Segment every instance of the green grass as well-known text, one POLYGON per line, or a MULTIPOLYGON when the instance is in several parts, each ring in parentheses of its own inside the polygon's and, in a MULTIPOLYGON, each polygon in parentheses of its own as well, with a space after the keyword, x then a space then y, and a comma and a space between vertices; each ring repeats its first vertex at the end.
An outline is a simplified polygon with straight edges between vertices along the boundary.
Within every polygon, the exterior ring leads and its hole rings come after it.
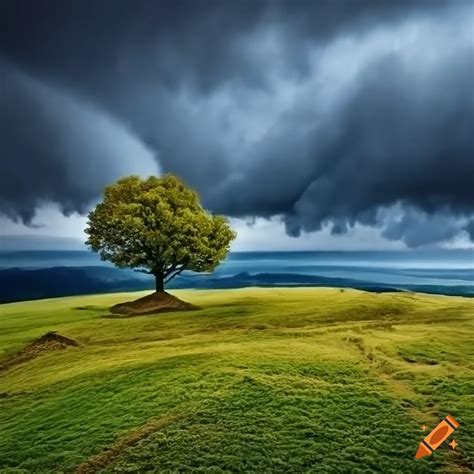
POLYGON ((110 305, 132 298, 130 294, 96 295, 0 305, 0 361, 46 332, 54 330, 79 342, 80 346, 47 353, 0 373, 0 472, 162 472, 195 470, 202 472, 473 472, 474 463, 474 299, 412 294, 373 294, 353 290, 299 289, 250 289, 215 291, 175 291, 176 295, 203 308, 199 311, 120 319, 104 318, 110 305), (414 453, 424 435, 419 426, 425 423, 431 428, 449 413, 462 424, 454 437, 460 446, 454 452, 445 443, 431 456, 415 462, 414 453))

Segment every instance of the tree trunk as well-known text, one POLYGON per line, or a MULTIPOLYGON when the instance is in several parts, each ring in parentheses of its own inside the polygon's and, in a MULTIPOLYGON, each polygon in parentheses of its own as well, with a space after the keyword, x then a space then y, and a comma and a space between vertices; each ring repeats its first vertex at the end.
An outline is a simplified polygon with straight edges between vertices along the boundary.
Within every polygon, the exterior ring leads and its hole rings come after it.
POLYGON ((164 290, 164 280, 163 275, 159 274, 155 274, 155 278, 156 292, 163 292, 164 290))

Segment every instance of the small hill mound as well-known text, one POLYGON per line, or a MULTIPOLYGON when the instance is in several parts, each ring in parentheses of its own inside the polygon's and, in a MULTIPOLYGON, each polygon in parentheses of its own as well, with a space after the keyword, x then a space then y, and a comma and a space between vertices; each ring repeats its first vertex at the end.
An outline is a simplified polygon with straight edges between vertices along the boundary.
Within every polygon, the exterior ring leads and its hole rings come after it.
POLYGON ((77 341, 61 335, 53 331, 45 334, 32 342, 23 348, 18 352, 8 357, 4 360, 0 362, 0 371, 9 369, 11 367, 35 358, 44 353, 67 348, 66 347, 79 345, 77 341))
POLYGON ((200 308, 184 301, 166 292, 156 292, 133 301, 116 304, 110 308, 110 312, 114 314, 129 316, 151 314, 174 311, 181 311, 196 310, 200 308))

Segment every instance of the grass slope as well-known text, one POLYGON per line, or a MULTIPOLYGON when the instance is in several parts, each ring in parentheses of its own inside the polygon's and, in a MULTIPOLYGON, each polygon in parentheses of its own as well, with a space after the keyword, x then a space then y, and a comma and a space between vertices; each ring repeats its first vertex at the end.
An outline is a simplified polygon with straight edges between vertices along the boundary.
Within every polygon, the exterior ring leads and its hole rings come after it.
POLYGON ((176 295, 205 309, 199 311, 119 319, 104 318, 110 305, 130 299, 130 294, 102 295, 0 305, 0 359, 18 351, 29 342, 52 329, 79 342, 80 346, 43 354, 0 373, 0 471, 5 472, 144 472, 157 471, 358 472, 472 472, 474 465, 474 299, 412 294, 372 294, 349 289, 248 289, 217 291, 175 291, 176 295), (419 426, 424 423, 431 428, 446 414, 452 414, 462 425, 454 437, 460 444, 454 452, 445 443, 431 457, 415 461, 414 454, 423 434, 419 426))

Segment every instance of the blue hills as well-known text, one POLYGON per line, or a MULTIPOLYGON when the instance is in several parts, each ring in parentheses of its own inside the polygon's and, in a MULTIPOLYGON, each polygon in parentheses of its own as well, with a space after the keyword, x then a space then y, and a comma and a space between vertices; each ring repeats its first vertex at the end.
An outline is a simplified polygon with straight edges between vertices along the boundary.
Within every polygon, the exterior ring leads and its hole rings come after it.
MULTIPOLYGON (((106 266, 58 266, 49 268, 0 268, 0 303, 73 295, 154 289, 154 282, 151 277, 128 270, 121 270, 106 266)), ((470 297, 474 296, 474 286, 467 284, 454 284, 448 285, 401 283, 393 284, 356 279, 281 272, 264 272, 260 273, 240 272, 230 276, 186 274, 172 281, 168 288, 223 289, 253 286, 270 287, 332 287, 343 288, 348 287, 371 292, 408 291, 470 297)), ((445 270, 445 277, 454 279, 455 275, 445 270)))

